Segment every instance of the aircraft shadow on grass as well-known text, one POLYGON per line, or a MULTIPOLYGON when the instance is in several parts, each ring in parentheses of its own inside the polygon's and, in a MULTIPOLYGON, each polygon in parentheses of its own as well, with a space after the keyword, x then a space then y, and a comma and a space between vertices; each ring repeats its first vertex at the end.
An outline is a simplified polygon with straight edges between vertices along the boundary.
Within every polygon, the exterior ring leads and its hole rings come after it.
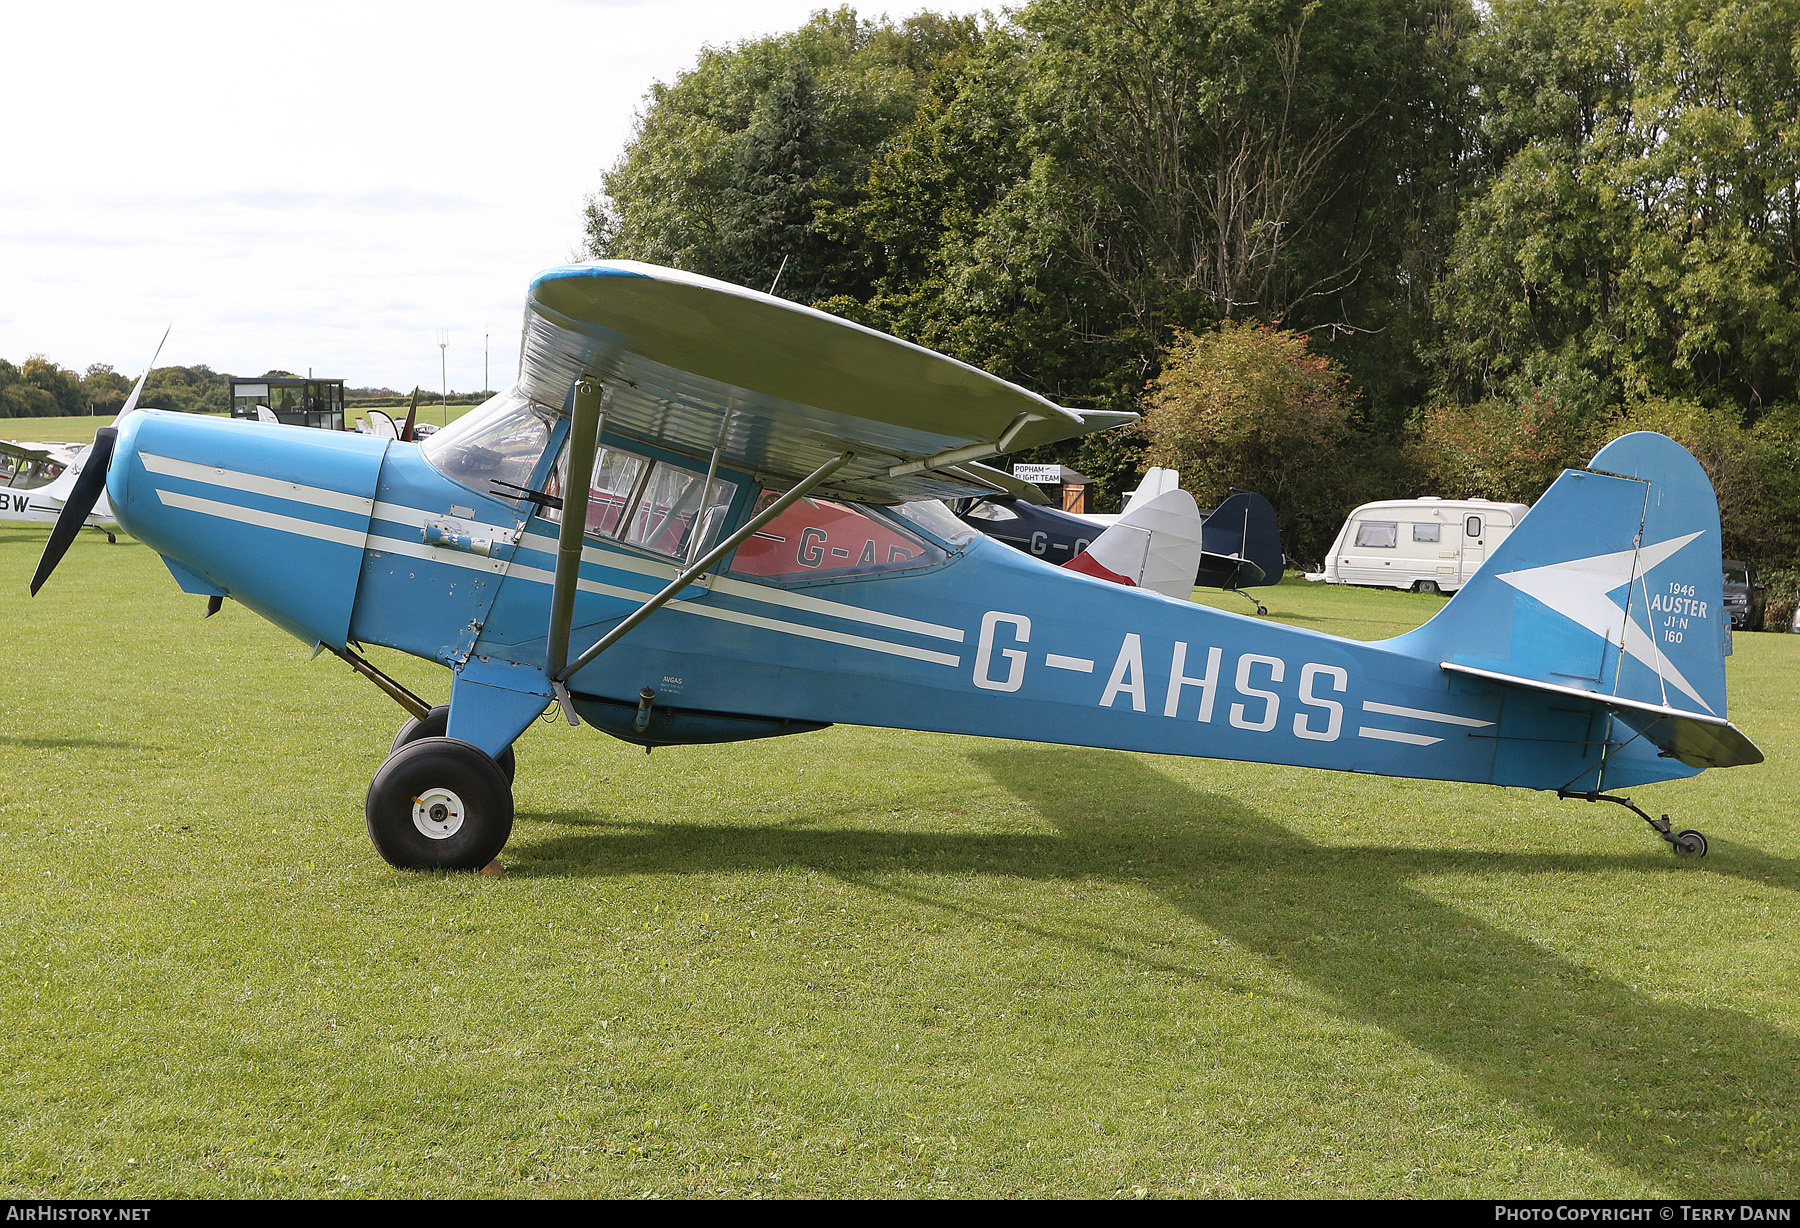
MULTIPOLYGON (((1468 851, 1315 844, 1232 799, 1192 789, 1130 755, 1099 751, 1020 747, 977 751, 971 756, 996 782, 1057 827, 1059 835, 889 833, 765 825, 737 828, 613 821, 570 812, 520 816, 605 833, 560 835, 532 843, 523 875, 689 873, 803 866, 950 911, 968 912, 967 900, 939 901, 919 889, 874 880, 891 873, 981 873, 1024 878, 1085 878, 1137 885, 1336 1002, 1344 1017, 1375 1025, 1548 1124, 1564 1141, 1672 1195, 1785 1198, 1800 1184, 1800 1116, 1792 1036, 1742 1012, 1660 1001, 1430 897, 1410 883, 1433 875, 1525 875, 1627 870, 1639 873, 1726 875, 1791 891, 1800 890, 1800 866, 1744 846, 1720 845, 1721 855, 1701 865, 1647 852, 1627 855, 1468 851), (1054 781, 1084 780, 1083 796, 1071 797, 1054 781)), ((1100 956, 1154 964, 1159 971, 1208 976, 1205 966, 1185 967, 1070 933, 1041 915, 1015 923, 1035 934, 1087 946, 1100 956)), ((1680 925, 1648 917, 1647 924, 1679 941, 1680 925)))
POLYGON ((97 749, 139 751, 147 749, 144 743, 107 738, 58 736, 29 736, 0 734, 0 744, 34 750, 71 749, 97 749))

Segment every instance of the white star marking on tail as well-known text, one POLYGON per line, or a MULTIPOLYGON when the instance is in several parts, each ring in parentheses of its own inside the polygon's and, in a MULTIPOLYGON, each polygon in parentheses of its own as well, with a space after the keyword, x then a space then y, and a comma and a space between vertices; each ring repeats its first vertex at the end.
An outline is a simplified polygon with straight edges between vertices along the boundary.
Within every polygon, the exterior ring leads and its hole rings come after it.
POLYGON ((1501 574, 1497 578, 1542 602, 1548 607, 1602 637, 1650 669, 1710 713, 1714 710, 1660 651, 1653 637, 1608 596, 1649 572, 1704 533, 1698 532, 1652 545, 1501 574))

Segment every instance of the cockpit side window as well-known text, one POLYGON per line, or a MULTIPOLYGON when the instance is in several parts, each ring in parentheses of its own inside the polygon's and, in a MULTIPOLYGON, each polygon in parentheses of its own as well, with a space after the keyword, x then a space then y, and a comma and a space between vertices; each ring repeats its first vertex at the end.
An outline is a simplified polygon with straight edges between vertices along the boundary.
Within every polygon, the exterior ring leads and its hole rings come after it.
POLYGON ((0 456, 0 485, 19 490, 29 490, 48 484, 63 474, 65 467, 52 461, 16 460, 9 456, 0 456))
MULTIPOLYGON (((869 574, 942 562, 947 556, 940 547, 856 506, 827 499, 803 498, 782 512, 736 550, 730 568, 731 574, 768 580, 791 582, 869 574)), ((757 505, 765 508, 779 493, 765 490, 757 505)))
MULTIPOLYGON (((697 557, 722 536, 729 510, 740 489, 738 482, 716 473, 708 485, 705 472, 605 445, 596 452, 584 528, 589 536, 619 541, 664 556, 682 560, 697 557)), ((560 497, 566 481, 567 457, 566 449, 546 482, 546 493, 560 497)), ((547 521, 561 522, 562 512, 549 507, 541 513, 547 521)))

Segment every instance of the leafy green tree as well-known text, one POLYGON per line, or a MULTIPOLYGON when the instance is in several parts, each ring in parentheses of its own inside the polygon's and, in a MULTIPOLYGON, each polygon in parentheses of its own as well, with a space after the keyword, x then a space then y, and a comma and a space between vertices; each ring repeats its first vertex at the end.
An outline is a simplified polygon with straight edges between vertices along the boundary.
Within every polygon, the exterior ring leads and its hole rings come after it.
POLYGON ((167 367, 151 370, 139 402, 144 407, 203 413, 223 413, 229 411, 229 385, 226 377, 203 365, 167 367))
POLYGON ((1034 57, 1040 154, 1037 171, 1071 255, 1093 281, 1127 304, 1139 335, 1154 351, 1170 327, 1199 328, 1221 319, 1253 318, 1320 333, 1350 360, 1358 339, 1397 329, 1408 314, 1424 320, 1426 304, 1410 288, 1434 277, 1449 235, 1441 201, 1456 172, 1465 99, 1458 46, 1475 19, 1467 3, 1346 0, 1326 5, 1290 0, 1036 0, 1018 18, 1041 42, 1034 57))
POLYGON ((52 412, 56 414, 73 415, 85 412, 85 400, 77 374, 49 360, 42 354, 30 356, 20 370, 21 383, 41 390, 51 398, 56 407, 52 412))
POLYGON ((1497 0, 1472 53, 1484 101, 1483 139, 1494 177, 1465 207, 1438 300, 1444 392, 1453 399, 1498 395, 1518 399, 1550 379, 1601 405, 1668 397, 1735 409, 1748 420, 1795 395, 1800 327, 1800 46, 1800 0, 1557 0, 1497 0))
POLYGON ((61 411, 54 396, 43 389, 25 381, 19 367, 0 358, 0 417, 24 417, 55 416, 61 411))
POLYGON ((863 21, 848 7, 818 13, 798 31, 709 50, 672 84, 655 84, 626 154, 602 177, 602 192, 588 201, 587 249, 593 256, 643 259, 767 287, 786 261, 779 292, 804 301, 838 292, 864 297, 871 260, 854 235, 820 229, 817 214, 853 202, 883 144, 913 116, 922 83, 941 59, 980 40, 974 19, 922 13, 901 23, 863 21))
POLYGON ((116 414, 122 407, 130 391, 133 381, 119 373, 109 364, 96 363, 89 366, 81 379, 81 386, 88 410, 96 414, 116 414))
POLYGON ((1274 505, 1287 553, 1296 558, 1317 558, 1327 549, 1359 487, 1358 472, 1365 471, 1353 443, 1357 419, 1354 396, 1341 369, 1329 359, 1312 351, 1304 335, 1249 321, 1229 321, 1204 334, 1180 333, 1146 394, 1146 413, 1140 429, 1147 438, 1149 463, 1180 470, 1182 483, 1203 506, 1216 505, 1234 488, 1259 491, 1274 505))
MULTIPOLYGON (((1120 301, 1083 274, 1066 249, 1065 234, 1037 175, 1040 165, 1028 103, 1034 73, 1033 42, 1014 29, 992 29, 979 49, 946 61, 934 77, 911 124, 894 138, 872 167, 861 200, 826 217, 827 224, 861 235, 876 264, 872 293, 860 306, 844 296, 822 304, 833 310, 862 310, 858 318, 1036 389, 1064 403, 1131 408, 1147 372, 1144 344, 1120 301)), ((1067 462, 1099 478, 1111 497, 1111 441, 1095 439, 1032 458, 1067 462)), ((1121 485, 1132 485, 1133 465, 1124 465, 1121 485)))
POLYGON ((1425 490, 1451 498, 1479 497, 1532 504, 1565 468, 1582 466, 1608 435, 1606 424, 1577 404, 1538 392, 1518 402, 1494 397, 1472 405, 1439 405, 1422 412, 1409 447, 1409 457, 1425 490))

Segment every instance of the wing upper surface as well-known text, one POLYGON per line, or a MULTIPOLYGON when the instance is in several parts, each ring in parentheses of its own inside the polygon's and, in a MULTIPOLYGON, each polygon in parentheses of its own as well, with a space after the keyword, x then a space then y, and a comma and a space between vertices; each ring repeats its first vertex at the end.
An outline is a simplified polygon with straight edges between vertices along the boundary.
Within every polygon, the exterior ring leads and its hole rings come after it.
POLYGON ((847 449, 857 455, 824 489, 843 496, 880 503, 991 492, 994 487, 961 465, 995 453, 1078 436, 1134 419, 1132 414, 1074 411, 962 362, 812 308, 700 276, 633 262, 600 262, 556 268, 539 276, 527 296, 520 387, 539 404, 564 407, 574 382, 585 374, 604 384, 607 429, 700 458, 721 444, 721 462, 778 484, 795 480, 847 449))
POLYGON ((66 446, 55 446, 21 443, 0 440, 0 455, 6 455, 22 461, 39 462, 50 462, 66 466, 73 463, 77 452, 66 446))

